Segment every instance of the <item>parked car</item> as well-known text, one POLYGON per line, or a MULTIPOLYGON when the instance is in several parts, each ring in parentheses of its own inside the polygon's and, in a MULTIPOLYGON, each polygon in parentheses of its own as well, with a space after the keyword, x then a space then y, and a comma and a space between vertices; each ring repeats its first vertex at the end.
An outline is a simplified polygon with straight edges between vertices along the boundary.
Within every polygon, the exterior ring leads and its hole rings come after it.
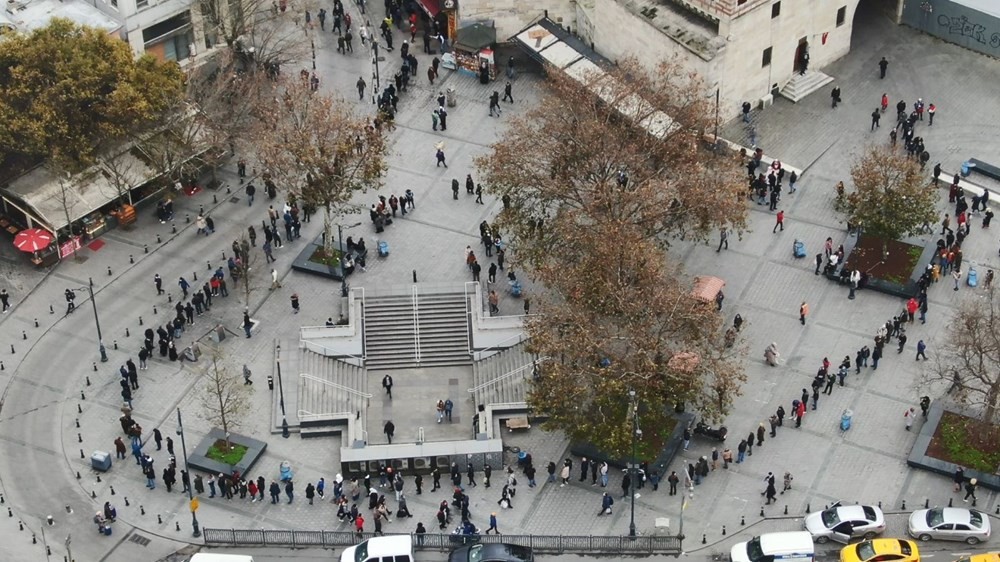
POLYGON ((491 544, 477 544, 464 546, 452 551, 449 556, 449 562, 533 562, 534 558, 531 548, 522 546, 504 543, 493 543, 491 544))
POLYGON ((976 510, 961 508, 935 508, 918 510, 909 515, 908 530, 909 535, 922 541, 927 541, 932 539, 964 541, 971 545, 988 540, 991 533, 991 528, 989 517, 976 510))
POLYGON ((812 536, 814 541, 818 543, 825 543, 832 540, 846 544, 852 539, 857 538, 871 539, 885 531, 886 526, 883 512, 879 507, 864 505, 850 505, 846 506, 837 506, 821 511, 808 514, 804 519, 804 527, 812 536))
POLYGON ((918 547, 913 541, 893 538, 881 538, 868 540, 843 548, 840 553, 840 562, 919 562, 920 558, 918 547))
POLYGON ((1000 552, 987 552, 985 553, 975 554, 963 557, 956 560, 953 562, 1000 562, 1000 552))

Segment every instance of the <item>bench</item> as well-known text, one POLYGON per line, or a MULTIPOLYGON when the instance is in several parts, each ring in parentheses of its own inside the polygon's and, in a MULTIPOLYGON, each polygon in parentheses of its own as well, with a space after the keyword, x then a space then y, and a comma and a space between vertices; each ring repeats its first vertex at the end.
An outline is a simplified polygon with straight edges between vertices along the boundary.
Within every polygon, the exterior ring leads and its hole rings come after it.
POLYGON ((520 416, 518 417, 510 418, 506 419, 505 425, 510 432, 512 432, 516 429, 530 429, 531 426, 527 417, 528 416, 520 416))
POLYGON ((974 158, 969 158, 970 172, 977 172, 996 180, 1000 180, 1000 167, 999 167, 986 163, 974 158))

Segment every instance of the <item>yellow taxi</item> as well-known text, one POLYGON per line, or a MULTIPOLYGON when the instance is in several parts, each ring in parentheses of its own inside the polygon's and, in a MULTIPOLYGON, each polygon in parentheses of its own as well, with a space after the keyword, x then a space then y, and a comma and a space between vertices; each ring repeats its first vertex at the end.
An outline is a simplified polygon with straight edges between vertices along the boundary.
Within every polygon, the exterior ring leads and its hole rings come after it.
POLYGON ((919 562, 920 558, 918 547, 915 542, 903 539, 885 538, 864 541, 842 548, 840 555, 840 562, 919 562))

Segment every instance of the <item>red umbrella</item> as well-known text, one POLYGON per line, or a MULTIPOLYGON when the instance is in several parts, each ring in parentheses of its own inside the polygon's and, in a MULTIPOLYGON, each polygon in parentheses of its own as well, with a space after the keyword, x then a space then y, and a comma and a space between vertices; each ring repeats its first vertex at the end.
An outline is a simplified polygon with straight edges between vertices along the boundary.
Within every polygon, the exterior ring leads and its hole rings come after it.
POLYGON ((21 231, 15 236, 14 243, 19 250, 26 252, 36 252, 45 248, 54 240, 53 235, 44 229, 32 228, 21 231))

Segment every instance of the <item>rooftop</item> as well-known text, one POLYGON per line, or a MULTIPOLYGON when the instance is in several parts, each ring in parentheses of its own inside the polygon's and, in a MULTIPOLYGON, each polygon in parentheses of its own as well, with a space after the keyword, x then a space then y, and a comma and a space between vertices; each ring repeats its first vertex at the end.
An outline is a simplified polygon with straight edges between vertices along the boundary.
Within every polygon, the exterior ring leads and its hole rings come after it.
POLYGON ((669 0, 620 0, 621 5, 641 17, 668 37, 681 44, 700 58, 706 61, 711 61, 725 48, 726 40, 718 35, 718 27, 701 14, 697 14, 678 6, 669 0))
POLYGON ((66 18, 78 24, 103 29, 111 33, 122 27, 120 23, 112 17, 102 12, 94 6, 78 0, 29 0, 8 2, 5 11, 0 14, 0 22, 11 22, 19 31, 28 32, 44 27, 55 17, 66 18))

